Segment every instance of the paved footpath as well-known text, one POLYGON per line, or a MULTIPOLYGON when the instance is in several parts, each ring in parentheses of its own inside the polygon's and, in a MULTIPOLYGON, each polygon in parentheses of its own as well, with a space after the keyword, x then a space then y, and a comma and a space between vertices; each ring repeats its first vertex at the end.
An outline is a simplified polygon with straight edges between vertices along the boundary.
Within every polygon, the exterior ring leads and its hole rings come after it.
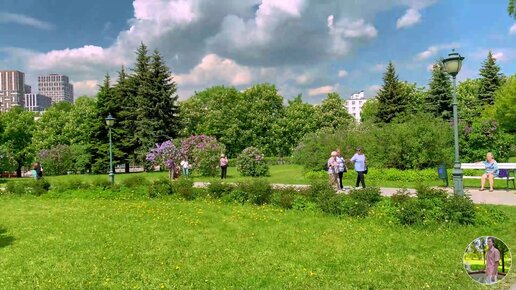
MULTIPOLYGON (((482 191, 478 189, 466 188, 465 190, 465 194, 470 196, 474 203, 479 204, 484 204, 505 205, 516 206, 516 190, 496 190, 490 193, 488 190, 482 191)), ((383 196, 391 196, 397 192, 401 188, 385 188, 381 187, 381 192, 383 196)), ((277 184, 272 184, 273 188, 291 187, 300 188, 306 188, 310 185, 299 185, 277 184)), ((195 182, 193 187, 205 187, 210 183, 199 182, 195 182)), ((450 193, 454 193, 452 188, 446 188, 450 193)), ((413 189, 408 189, 409 192, 413 193, 416 191, 413 189)), ((350 187, 344 189, 344 193, 345 192, 349 191, 350 187)))

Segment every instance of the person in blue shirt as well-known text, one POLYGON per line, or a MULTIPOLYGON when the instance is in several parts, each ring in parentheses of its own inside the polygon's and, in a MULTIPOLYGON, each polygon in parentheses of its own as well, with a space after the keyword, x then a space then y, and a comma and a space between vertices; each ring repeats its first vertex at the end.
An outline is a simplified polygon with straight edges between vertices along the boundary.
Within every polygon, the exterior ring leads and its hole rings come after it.
POLYGON ((357 173, 357 178, 355 187, 358 188, 360 183, 361 183, 363 188, 365 188, 365 181, 364 172, 366 169, 366 158, 362 151, 362 147, 361 146, 357 147, 356 152, 352 158, 350 160, 354 165, 355 170, 357 173))
POLYGON ((485 189, 485 185, 486 179, 488 179, 490 188, 489 191, 491 192, 493 191, 494 177, 498 177, 499 171, 497 163, 494 159, 492 152, 488 152, 486 156, 486 161, 482 161, 486 169, 484 174, 482 175, 481 180, 481 186, 480 191, 482 191, 485 189))

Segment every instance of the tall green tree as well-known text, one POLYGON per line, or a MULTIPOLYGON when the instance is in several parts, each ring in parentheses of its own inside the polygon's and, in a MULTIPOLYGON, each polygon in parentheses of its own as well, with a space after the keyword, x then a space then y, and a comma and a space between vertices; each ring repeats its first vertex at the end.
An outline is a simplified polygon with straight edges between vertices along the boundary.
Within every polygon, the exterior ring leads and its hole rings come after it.
POLYGON ((276 156, 286 154, 286 149, 282 141, 281 135, 282 131, 277 122, 284 117, 283 97, 278 92, 276 86, 266 83, 255 85, 247 89, 243 93, 244 102, 240 103, 236 110, 240 112, 244 116, 241 120, 247 136, 247 147, 252 146, 256 147, 262 151, 266 156, 276 156))
POLYGON ((114 88, 113 95, 115 102, 120 105, 120 110, 116 116, 116 121, 113 129, 113 133, 118 141, 116 145, 120 153, 117 157, 118 162, 125 165, 125 172, 129 174, 130 168, 130 162, 136 160, 136 156, 135 152, 138 147, 138 142, 134 133, 137 126, 137 118, 136 109, 138 106, 136 93, 134 89, 131 85, 131 76, 127 74, 123 65, 120 71, 119 71, 116 85, 114 88))
POLYGON ((505 131, 509 133, 516 134, 516 75, 512 75, 496 93, 494 109, 494 114, 500 125, 505 131))
POLYGON ((71 135, 69 134, 75 131, 66 130, 66 125, 69 121, 69 116, 73 106, 71 103, 62 101, 54 104, 45 111, 35 124, 35 129, 33 135, 32 149, 36 154, 41 150, 51 148, 58 145, 70 145, 70 141, 71 135))
POLYGON ((378 100, 375 98, 367 101, 363 106, 361 112, 361 122, 364 123, 375 123, 376 121, 376 117, 378 110, 378 100))
POLYGON ((406 94, 406 90, 404 90, 396 72, 393 63, 390 61, 386 71, 384 74, 383 79, 384 84, 377 94, 378 104, 378 110, 376 118, 379 122, 390 123, 393 119, 406 113, 408 103, 408 99, 406 94))
POLYGON ((516 18, 516 4, 515 6, 516 1, 514 0, 509 0, 508 8, 508 12, 509 16, 511 16, 515 18, 516 18))
POLYGON ((285 155, 289 155, 307 133, 311 132, 315 132, 318 128, 316 111, 313 105, 302 102, 302 96, 299 95, 293 99, 288 101, 288 105, 285 108, 285 114, 279 124, 283 131, 281 138, 281 142, 286 145, 285 151, 285 155))
POLYGON ((441 64, 434 64, 432 72, 432 76, 429 85, 429 89, 426 95, 426 100, 428 111, 437 117, 440 117, 446 120, 451 119, 453 115, 452 111, 453 95, 453 91, 451 82, 449 74, 445 70, 441 64))
POLYGON ((100 173, 109 171, 109 141, 108 128, 105 120, 108 115, 111 114, 116 116, 116 112, 115 105, 113 101, 113 88, 111 85, 111 80, 109 74, 106 74, 103 83, 99 88, 99 92, 97 94, 95 123, 92 132, 91 142, 92 168, 93 172, 100 173))
POLYGON ((458 84, 457 89, 458 114, 460 119, 465 121, 466 123, 470 123, 481 114, 482 110, 482 104, 478 97, 480 86, 480 79, 466 79, 458 84))
POLYGON ((335 129, 341 127, 346 127, 353 123, 354 121, 353 117, 350 115, 344 107, 344 101, 338 93, 332 92, 327 95, 326 99, 323 100, 321 105, 316 107, 315 111, 318 118, 318 124, 319 128, 328 128, 335 129))
POLYGON ((9 112, 0 114, 2 128, 0 139, 1 143, 0 147, 2 148, 0 154, 6 155, 5 157, 10 168, 15 168, 17 177, 22 177, 22 166, 29 165, 33 156, 31 148, 32 136, 34 129, 34 113, 25 111, 19 107, 14 107, 9 112))
POLYGON ((493 105, 495 97, 495 93, 498 89, 503 83, 504 79, 503 75, 500 72, 500 67, 496 64, 496 60, 493 56, 491 51, 489 51, 488 55, 482 66, 479 73, 481 77, 478 99, 484 104, 493 105))

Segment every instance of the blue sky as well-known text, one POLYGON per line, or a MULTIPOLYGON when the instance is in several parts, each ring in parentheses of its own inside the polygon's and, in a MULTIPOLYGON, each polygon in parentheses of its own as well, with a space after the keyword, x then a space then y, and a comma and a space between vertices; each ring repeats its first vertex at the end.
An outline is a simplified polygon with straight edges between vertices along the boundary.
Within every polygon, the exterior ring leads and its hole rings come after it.
POLYGON ((142 40, 152 49, 159 49, 172 69, 182 100, 195 92, 216 84, 231 85, 243 89, 259 82, 275 83, 283 96, 289 98, 301 93, 305 102, 318 103, 329 91, 336 91, 346 98, 354 91, 363 90, 371 97, 382 82, 382 75, 386 64, 393 60, 401 79, 425 86, 430 78, 429 65, 455 47, 466 59, 458 80, 475 77, 489 49, 493 51, 505 75, 516 74, 516 21, 506 14, 507 0, 391 0, 379 1, 337 0, 318 1, 312 0, 219 0, 142 0, 126 1, 2 0, 0 4, 0 69, 16 69, 26 72, 27 83, 35 88, 37 75, 49 73, 66 73, 74 83, 77 95, 94 95, 105 73, 115 74, 122 65, 131 66, 134 60, 134 50, 142 40))

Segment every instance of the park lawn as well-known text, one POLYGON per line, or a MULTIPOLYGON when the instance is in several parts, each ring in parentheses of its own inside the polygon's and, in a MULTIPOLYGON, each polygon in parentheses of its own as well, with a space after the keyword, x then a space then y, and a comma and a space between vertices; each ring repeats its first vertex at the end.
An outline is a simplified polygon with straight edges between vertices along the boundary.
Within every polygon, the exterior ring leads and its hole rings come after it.
MULTIPOLYGON (((516 249, 516 207, 498 207, 508 215, 508 223, 491 226, 412 228, 389 224, 379 218, 354 219, 329 216, 314 212, 285 210, 269 206, 233 205, 210 200, 183 201, 173 198, 150 200, 146 199, 116 200, 68 199, 24 196, 20 197, 4 196, 0 198, 0 242, 0 289, 156 289, 189 288, 194 289, 217 288, 241 289, 248 288, 341 289, 485 289, 466 275, 462 262, 465 247, 478 236, 489 234, 503 239, 511 249, 516 249)), ((516 282, 515 270, 505 280, 489 289, 507 289, 511 282, 516 282)))
MULTIPOLYGON (((485 268, 485 263, 483 259, 470 258, 466 258, 465 257, 464 262, 468 261, 472 270, 484 270, 485 268)), ((512 262, 511 259, 505 259, 505 273, 507 273, 509 269, 510 270, 512 262)), ((498 272, 504 272, 500 260, 500 264, 498 268, 498 272)))
MULTIPOLYGON (((294 184, 309 184, 311 180, 306 177, 305 172, 302 166, 290 164, 292 165, 276 165, 270 166, 270 176, 265 178, 271 183, 294 184)), ((396 181, 373 178, 369 178, 366 174, 366 186, 398 188, 413 188, 419 185, 415 182, 396 181)), ((108 179, 107 174, 101 175, 76 175, 50 176, 46 177, 51 183, 54 181, 65 181, 74 178, 79 178, 91 183, 94 179, 108 179)), ((168 172, 150 172, 147 173, 116 174, 114 181, 118 183, 125 179, 135 175, 142 175, 151 181, 163 177, 168 177, 168 172)), ((237 172, 236 167, 228 167, 227 182, 238 182, 245 181, 248 177, 243 177, 237 172)), ((352 170, 344 174, 343 184, 346 186, 354 186, 356 179, 356 173, 352 170)), ((471 188, 480 188, 480 180, 464 179, 464 186, 471 188)), ((210 182, 219 178, 203 177, 196 175, 194 170, 193 176, 194 181, 199 181, 210 182)), ((425 183, 424 185, 433 186, 444 186, 443 182, 437 178, 437 171, 436 174, 436 179, 425 183)), ((502 180, 495 180, 495 189, 506 189, 506 182, 502 180)), ((0 187, 3 181, 6 182, 6 179, 0 180, 0 187)), ((449 186, 453 186, 452 179, 449 186)), ((324 173, 322 176, 326 176, 324 173)))

